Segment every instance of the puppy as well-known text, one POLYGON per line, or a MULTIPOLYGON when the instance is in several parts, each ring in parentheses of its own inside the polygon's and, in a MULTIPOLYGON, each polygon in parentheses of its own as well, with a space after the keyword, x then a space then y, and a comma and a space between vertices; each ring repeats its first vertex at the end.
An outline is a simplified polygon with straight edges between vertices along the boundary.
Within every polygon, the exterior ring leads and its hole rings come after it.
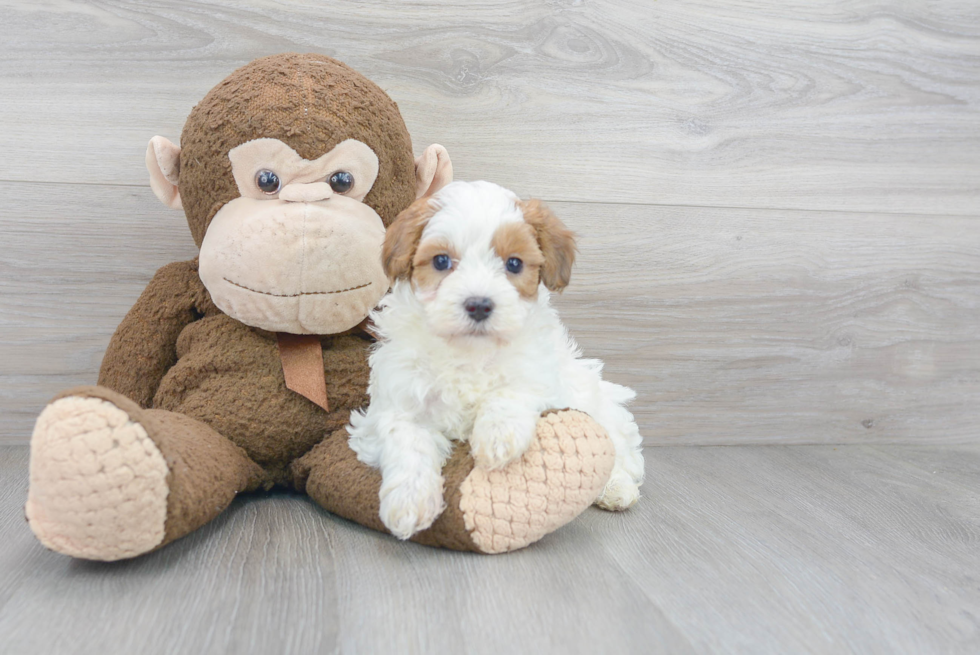
POLYGON ((541 412, 554 408, 572 408, 586 412, 605 428, 614 443, 617 458, 609 481, 596 503, 607 510, 623 510, 637 502, 644 472, 640 434, 631 414, 623 406, 635 396, 633 390, 601 380, 599 360, 584 359, 549 302, 550 291, 560 291, 568 284, 575 255, 574 235, 539 201, 521 202, 514 193, 489 182, 455 182, 446 186, 433 197, 417 200, 389 227, 383 249, 383 265, 394 286, 372 315, 380 340, 370 358, 369 408, 350 417, 350 445, 362 462, 381 470, 380 517, 391 533, 404 540, 430 525, 444 509, 442 469, 455 440, 467 441, 478 465, 496 469, 521 456, 531 444, 541 412))

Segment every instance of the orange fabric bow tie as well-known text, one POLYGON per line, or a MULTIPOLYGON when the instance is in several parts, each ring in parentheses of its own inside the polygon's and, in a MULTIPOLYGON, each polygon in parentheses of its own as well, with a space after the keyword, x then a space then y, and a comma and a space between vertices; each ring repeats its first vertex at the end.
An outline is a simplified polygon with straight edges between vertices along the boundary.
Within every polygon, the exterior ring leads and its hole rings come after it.
POLYGON ((284 333, 277 333, 277 341, 284 375, 287 388, 303 396, 329 412, 322 348, 320 337, 316 335, 300 335, 284 333))

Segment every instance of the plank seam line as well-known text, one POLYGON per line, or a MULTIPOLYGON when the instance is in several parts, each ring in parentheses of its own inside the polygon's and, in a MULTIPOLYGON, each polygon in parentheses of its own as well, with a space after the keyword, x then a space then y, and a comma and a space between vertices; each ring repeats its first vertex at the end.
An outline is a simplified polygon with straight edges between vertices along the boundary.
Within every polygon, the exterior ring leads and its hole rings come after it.
MULTIPOLYGON (((648 202, 573 200, 539 197, 543 201, 550 204, 569 204, 649 207, 732 210, 747 211, 796 212, 836 214, 872 214, 911 217, 959 218, 972 219, 980 219, 980 214, 962 213, 939 213, 905 212, 885 210, 851 209, 829 209, 770 206, 704 205, 681 203, 664 203, 648 202)), ((24 180, 0 178, 0 183, 19 184, 55 185, 128 188, 150 190, 149 184, 107 183, 32 180, 24 180)))
POLYGON ((566 204, 627 206, 702 209, 709 209, 751 211, 796 212, 836 214, 867 214, 890 215, 908 217, 924 217, 980 219, 980 214, 964 213, 930 213, 859 209, 828 209, 772 206, 705 205, 678 203, 648 203, 621 201, 597 201, 552 199, 541 197, 542 201, 551 204, 566 204))

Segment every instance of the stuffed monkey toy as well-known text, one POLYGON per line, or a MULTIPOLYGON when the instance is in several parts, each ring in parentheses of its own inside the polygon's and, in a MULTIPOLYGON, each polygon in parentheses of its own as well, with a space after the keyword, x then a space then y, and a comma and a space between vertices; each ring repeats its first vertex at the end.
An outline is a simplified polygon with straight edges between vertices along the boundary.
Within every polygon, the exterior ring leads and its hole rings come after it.
MULTIPOLYGON (((177 146, 161 136, 150 140, 146 159, 154 192, 167 206, 184 211, 200 256, 160 268, 115 332, 103 360, 97 386, 75 388, 58 395, 40 414, 32 437, 27 518, 40 543, 62 554, 93 560, 116 560, 148 553, 195 530, 222 512, 238 493, 286 486, 306 493, 326 510, 384 532, 378 513, 380 473, 360 463, 348 447, 345 427, 351 411, 367 406, 369 333, 368 314, 389 288, 379 257, 386 226, 416 198, 434 192, 453 178, 446 149, 433 145, 414 161, 411 140, 395 103, 377 86, 339 61, 317 55, 285 54, 258 59, 232 73, 193 108, 177 146)), ((418 543, 494 554, 526 546, 571 520, 592 503, 608 479, 614 455, 608 436, 587 415, 568 410, 547 412, 539 421, 536 441, 522 459, 499 471, 477 468, 463 443, 444 466, 446 509, 431 527, 413 536, 418 543)))

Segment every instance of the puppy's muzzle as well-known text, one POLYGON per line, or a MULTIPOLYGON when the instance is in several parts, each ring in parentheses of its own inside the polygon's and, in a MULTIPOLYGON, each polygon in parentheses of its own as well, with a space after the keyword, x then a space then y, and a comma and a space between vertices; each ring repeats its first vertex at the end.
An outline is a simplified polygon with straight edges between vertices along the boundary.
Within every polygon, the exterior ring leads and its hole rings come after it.
POLYGON ((494 308, 494 303, 490 298, 482 297, 470 297, 464 301, 463 305, 466 312, 470 319, 478 323, 488 319, 494 308))

